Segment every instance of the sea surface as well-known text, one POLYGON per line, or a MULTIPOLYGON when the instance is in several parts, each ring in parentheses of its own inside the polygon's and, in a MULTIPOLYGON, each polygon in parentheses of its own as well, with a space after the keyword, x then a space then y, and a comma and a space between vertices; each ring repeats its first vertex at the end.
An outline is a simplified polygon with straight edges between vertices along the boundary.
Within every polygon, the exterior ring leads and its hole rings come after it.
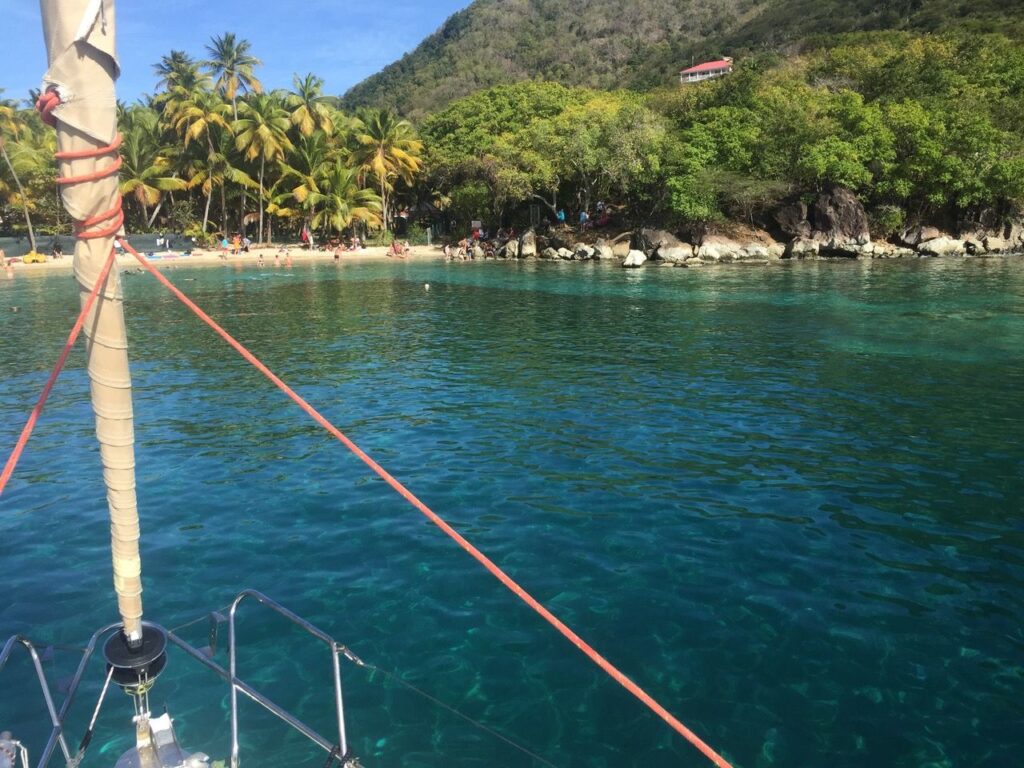
MULTIPOLYGON (((969 259, 629 271, 598 265, 391 263, 276 269, 173 269, 167 274, 307 399, 573 628, 737 766, 940 768, 1021 765, 1024 725, 1024 260, 969 259)), ((132 347, 146 617, 173 628, 199 647, 209 644, 207 614, 246 587, 259 589, 318 624, 386 674, 344 665, 345 705, 351 745, 365 766, 645 768, 710 764, 592 664, 257 374, 145 274, 125 277, 132 347), (409 683, 491 730, 483 731, 395 681, 409 683), (535 761, 494 732, 545 759, 535 761)), ((0 634, 27 633, 40 642, 56 689, 77 663, 71 651, 114 618, 106 509, 80 348, 73 355, 0 508, 0 634)), ((6 457, 77 312, 71 277, 22 275, 0 283, 0 444, 6 457)), ((332 708, 328 655, 253 603, 240 610, 240 675, 330 736, 332 708)), ((224 759, 229 747, 227 686, 174 650, 151 698, 154 710, 169 706, 184 746, 224 759)), ((243 766, 322 766, 325 757, 243 698, 243 766)), ((1 676, 0 729, 13 729, 38 754, 43 710, 20 655, 1 676)), ((108 697, 86 765, 112 765, 131 742, 130 701, 116 691, 108 697)), ((103 665, 97 660, 75 706, 68 738, 74 751, 97 698, 103 665)), ((222 627, 216 656, 223 664, 227 629, 222 627)))

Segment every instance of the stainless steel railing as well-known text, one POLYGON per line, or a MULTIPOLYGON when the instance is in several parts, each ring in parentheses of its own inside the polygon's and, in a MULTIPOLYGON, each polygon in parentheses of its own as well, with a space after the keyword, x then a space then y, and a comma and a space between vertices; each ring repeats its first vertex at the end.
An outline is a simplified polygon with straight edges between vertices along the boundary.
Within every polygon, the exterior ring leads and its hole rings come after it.
MULTIPOLYGON (((328 753, 330 761, 337 760, 343 768, 357 768, 358 760, 349 756, 345 726, 340 661, 342 655, 357 665, 362 663, 349 649, 312 624, 263 594, 253 590, 245 590, 238 595, 231 604, 226 621, 229 629, 228 668, 224 668, 205 653, 195 648, 172 631, 167 632, 167 640, 193 660, 208 668, 231 686, 231 768, 240 766, 238 692, 242 694, 265 709, 328 753), (337 742, 328 739, 272 701, 259 691, 238 677, 236 615, 238 606, 247 599, 251 599, 268 608, 298 628, 325 644, 329 649, 332 675, 336 725, 338 733, 337 742)), ((30 641, 20 636, 11 637, 0 652, 0 673, 5 666, 14 649, 20 646, 26 649, 32 661, 50 720, 51 731, 36 768, 47 768, 58 745, 68 765, 77 765, 84 755, 83 749, 73 758, 68 748, 63 731, 66 718, 100 638, 120 629, 120 624, 110 624, 95 632, 83 652, 60 709, 56 709, 39 655, 30 641)), ((102 696, 93 716, 94 723, 102 703, 102 696)))

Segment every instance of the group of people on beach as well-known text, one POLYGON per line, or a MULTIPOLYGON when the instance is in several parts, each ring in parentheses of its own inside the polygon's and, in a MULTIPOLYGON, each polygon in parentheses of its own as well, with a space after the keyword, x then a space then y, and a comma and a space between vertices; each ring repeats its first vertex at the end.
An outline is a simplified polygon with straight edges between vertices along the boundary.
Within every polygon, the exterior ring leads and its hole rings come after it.
POLYGON ((229 253, 232 255, 238 255, 241 253, 248 253, 252 243, 248 236, 244 236, 239 233, 234 233, 229 241, 227 235, 223 236, 220 242, 220 252, 222 260, 226 260, 229 253))
POLYGON ((472 260, 476 258, 493 259, 499 249, 503 247, 510 241, 518 238, 518 232, 513 228, 505 229, 500 227, 493 236, 489 231, 481 227, 474 227, 467 236, 459 240, 454 249, 450 243, 446 242, 443 249, 445 261, 459 261, 472 260))
POLYGON ((324 251, 331 251, 335 254, 365 250, 366 246, 358 236, 354 235, 346 242, 340 238, 336 238, 325 241, 319 246, 319 250, 324 251))

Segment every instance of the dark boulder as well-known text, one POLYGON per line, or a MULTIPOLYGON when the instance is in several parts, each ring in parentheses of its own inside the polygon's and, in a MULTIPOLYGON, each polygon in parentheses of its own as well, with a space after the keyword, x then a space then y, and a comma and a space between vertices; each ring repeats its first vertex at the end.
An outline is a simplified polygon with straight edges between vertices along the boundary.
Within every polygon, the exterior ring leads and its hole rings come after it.
POLYGON ((819 194, 808 212, 808 219, 812 229, 812 238, 821 242, 866 244, 871 240, 869 222, 865 208, 859 199, 851 190, 840 187, 819 194))
POLYGON ((675 248, 683 246, 682 241, 671 233, 663 230, 644 228, 633 233, 630 243, 632 249, 644 252, 647 256, 651 256, 660 248, 675 248))
POLYGON ((842 245, 853 243, 863 245, 871 241, 867 212, 854 192, 844 187, 835 187, 819 194, 812 204, 808 205, 802 201, 795 201, 779 209, 773 218, 781 232, 792 239, 813 240, 823 244, 842 245))
POLYGON ((781 232, 790 239, 810 239, 811 233, 811 226, 808 220, 808 207, 804 202, 798 201, 785 206, 777 211, 773 217, 781 232))
POLYGON ((911 248, 915 248, 922 243, 939 238, 943 234, 937 227, 917 225, 904 229, 900 234, 898 239, 901 244, 911 248))

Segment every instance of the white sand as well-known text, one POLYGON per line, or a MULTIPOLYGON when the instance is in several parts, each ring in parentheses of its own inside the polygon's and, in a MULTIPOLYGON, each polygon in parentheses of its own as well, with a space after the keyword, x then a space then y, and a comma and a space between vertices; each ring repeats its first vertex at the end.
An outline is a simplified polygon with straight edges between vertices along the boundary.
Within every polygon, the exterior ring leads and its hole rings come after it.
MULTIPOLYGON (((154 266, 160 269, 187 267, 205 267, 231 265, 240 266, 250 265, 255 266, 261 254, 266 266, 273 266, 280 250, 280 246, 253 248, 250 253, 222 258, 219 251, 198 250, 187 256, 177 253, 156 253, 154 258, 149 259, 154 266)), ((11 274, 16 275, 44 274, 55 271, 72 272, 73 258, 69 253, 57 260, 47 255, 47 262, 39 264, 24 264, 19 262, 12 265, 11 274)), ((340 260, 345 263, 392 261, 402 261, 388 255, 386 246, 367 248, 357 252, 345 252, 340 260)), ((308 251, 295 247, 286 249, 294 265, 317 263, 334 263, 334 257, 331 251, 308 251)), ((441 247, 413 246, 407 260, 439 259, 443 257, 441 247)), ((140 263, 130 253, 118 256, 118 265, 124 269, 141 268, 140 263)), ((286 256, 282 254, 278 260, 282 268, 286 266, 286 256)), ((5 270, 0 269, 0 280, 6 277, 5 270)))

